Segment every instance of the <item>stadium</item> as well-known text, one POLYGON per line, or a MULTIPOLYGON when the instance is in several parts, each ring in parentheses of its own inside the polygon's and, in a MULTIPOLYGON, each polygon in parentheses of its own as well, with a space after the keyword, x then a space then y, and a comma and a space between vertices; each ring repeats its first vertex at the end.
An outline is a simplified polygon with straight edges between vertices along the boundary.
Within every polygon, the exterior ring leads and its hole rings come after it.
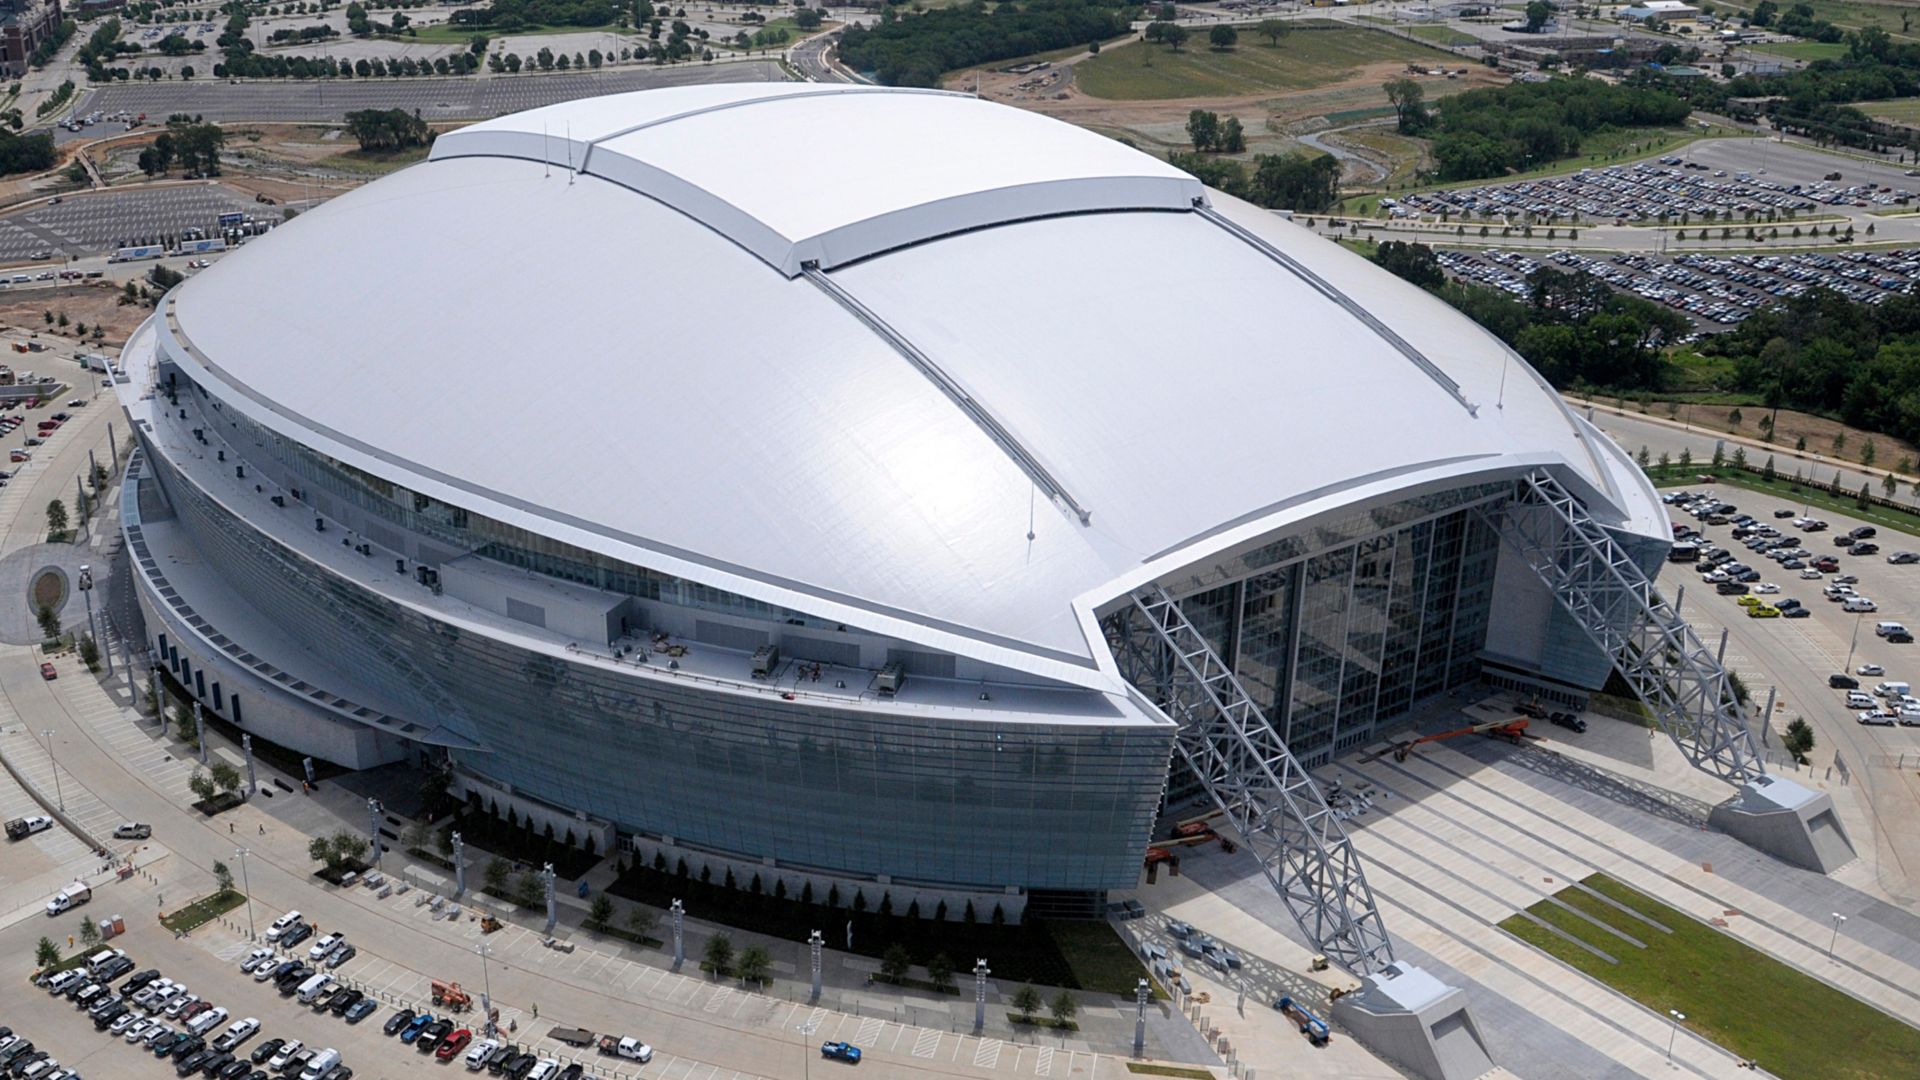
MULTIPOLYGON (((1666 515, 1639 469, 1499 341, 1421 289, 1127 145, 1047 118, 948 92, 737 83, 651 91, 555 105, 442 134, 427 160, 305 213, 169 293, 125 350, 116 386, 139 439, 120 507, 153 661, 210 712, 259 738, 349 768, 447 762, 467 797, 593 840, 801 881, 883 883, 895 901, 979 898, 1021 913, 1086 911, 1134 881, 1163 804, 1213 797, 1231 810, 1300 804, 1259 793, 1393 732, 1417 703, 1486 678, 1569 702, 1602 685, 1615 663, 1601 630, 1627 617, 1584 618, 1518 536, 1543 519, 1643 584, 1667 550, 1666 515)), ((1328 933, 1315 941, 1360 933, 1337 959, 1367 971, 1379 957, 1349 913, 1328 933)), ((1323 869, 1340 861, 1335 825, 1302 850, 1323 869)))

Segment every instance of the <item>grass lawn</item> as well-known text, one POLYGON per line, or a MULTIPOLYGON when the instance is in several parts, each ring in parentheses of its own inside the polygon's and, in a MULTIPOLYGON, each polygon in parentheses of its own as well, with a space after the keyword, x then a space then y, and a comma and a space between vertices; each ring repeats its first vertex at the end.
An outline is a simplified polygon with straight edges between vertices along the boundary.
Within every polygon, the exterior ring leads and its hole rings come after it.
POLYGON ((1804 0, 1814 9, 1815 17, 1849 29, 1878 25, 1896 39, 1920 40, 1920 12, 1916 12, 1910 3, 1875 3, 1862 0, 1804 0), (1913 16, 1914 30, 1902 31, 1902 19, 1907 16, 1913 16))
POLYGON ((1157 1076, 1176 1077, 1185 1080, 1214 1080, 1213 1074, 1201 1069, 1132 1062, 1126 1062, 1127 1068, 1131 1073, 1157 1076))
MULTIPOLYGON (((802 30, 790 16, 771 20, 763 26, 742 25, 730 33, 747 32, 750 38, 764 29, 768 31, 785 30, 788 35, 787 41, 765 46, 748 46, 748 50, 763 48, 777 49, 839 26, 838 21, 823 21, 819 28, 812 30, 802 30)), ((742 48, 733 42, 730 37, 716 34, 712 42, 723 47, 738 50, 742 48)))
POLYGON ((430 151, 430 147, 421 146, 392 151, 365 151, 356 149, 333 155, 315 162, 317 166, 340 171, 372 176, 385 174, 424 160, 430 151))
POLYGON ((1912 124, 1920 124, 1920 98, 1904 98, 1859 102, 1854 106, 1874 117, 1897 122, 1912 124))
POLYGON ((1342 132, 1337 136, 1341 140, 1365 148, 1383 156, 1389 164, 1390 171, 1385 181, 1387 187, 1405 186, 1414 182, 1417 172, 1426 158, 1426 141, 1399 135, 1389 128, 1377 127, 1342 132))
MULTIPOLYGON (((1121 994, 1129 997, 1138 980, 1146 975, 1139 959, 1111 925, 1104 921, 1054 921, 1045 924, 1049 933, 1079 985, 1084 988, 1121 994)), ((1156 997, 1165 997, 1164 993, 1156 985, 1154 992, 1156 997)))
POLYGON ((161 918, 162 925, 171 931, 188 932, 225 913, 241 906, 246 902, 245 895, 239 891, 230 890, 201 898, 161 918))
POLYGON ((1304 89, 1337 81, 1364 64, 1385 61, 1420 61, 1435 64, 1458 62, 1450 54, 1377 31, 1345 26, 1332 29, 1299 29, 1274 45, 1243 28, 1237 48, 1213 51, 1198 33, 1177 52, 1160 45, 1137 42, 1110 49, 1074 67, 1075 85, 1094 97, 1118 100, 1152 100, 1193 97, 1219 97, 1304 89))
POLYGON ((1635 918, 1574 885, 1560 891, 1554 899, 1644 944, 1638 946, 1600 928, 1548 900, 1533 905, 1528 912, 1614 958, 1611 963, 1516 914, 1501 923, 1501 928, 1637 1001, 1663 1017, 1670 1008, 1686 1014, 1685 1026, 1777 1076, 1816 1080, 1920 1075, 1920 1031, 1689 916, 1606 876, 1595 873, 1583 885, 1646 918, 1635 918))
POLYGON ((477 35, 483 35, 495 40, 509 36, 515 37, 588 33, 601 33, 633 37, 634 31, 620 29, 611 24, 592 26, 541 25, 521 27, 509 31, 474 27, 457 27, 445 23, 419 27, 417 35, 392 35, 383 39, 403 42, 412 41, 431 44, 465 44, 477 35))
MULTIPOLYGON (((1817 508, 1911 535, 1920 536, 1920 513, 1874 504, 1862 511, 1854 497, 1836 496, 1823 489, 1793 482, 1791 465, 1785 475, 1768 482, 1760 474, 1740 471, 1728 463, 1715 470, 1709 462, 1695 461, 1684 469, 1675 463, 1663 470, 1657 464, 1647 470, 1658 487, 1698 487, 1698 475, 1709 473, 1716 477, 1713 487, 1737 487, 1777 498, 1787 504, 1817 508)), ((1878 498, 1883 494, 1876 484, 1871 492, 1878 498)))
POLYGON ((1847 46, 1843 43, 1826 43, 1810 41, 1795 41, 1758 44, 1750 46, 1755 51, 1786 58, 1807 61, 1838 58, 1847 54, 1847 46))
MULTIPOLYGON (((1522 181, 1567 174, 1586 168, 1595 168, 1669 154, 1700 139, 1737 134, 1732 129, 1716 127, 1706 130, 1696 126, 1668 128, 1610 128, 1596 132, 1584 141, 1579 155, 1549 163, 1534 169, 1502 176, 1437 184, 1409 183, 1403 190, 1443 190, 1522 181)), ((1379 215, 1378 194, 1345 199, 1338 209, 1338 213, 1364 216, 1379 215)))

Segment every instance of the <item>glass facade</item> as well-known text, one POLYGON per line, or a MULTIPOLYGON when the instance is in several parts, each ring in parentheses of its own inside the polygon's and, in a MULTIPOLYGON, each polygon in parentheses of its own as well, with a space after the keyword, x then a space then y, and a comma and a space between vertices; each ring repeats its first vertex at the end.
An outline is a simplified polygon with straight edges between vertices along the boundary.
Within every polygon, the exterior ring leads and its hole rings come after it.
POLYGON ((1506 497, 1507 485, 1483 485, 1394 503, 1265 544, 1237 562, 1240 567, 1266 567, 1242 580, 1213 586, 1181 599, 1187 616, 1229 665, 1298 758, 1310 768, 1376 738, 1380 723, 1407 712, 1416 700, 1475 678, 1488 624, 1498 536, 1480 515, 1479 507, 1506 497))
POLYGON ((1093 890, 1131 886, 1166 778, 1172 738, 1170 727, 956 719, 789 703, 575 663, 441 622, 323 569, 221 507, 149 447, 148 458, 182 529, 247 602, 376 689, 381 698, 494 750, 490 753, 454 752, 462 765, 535 798, 704 848, 843 874, 973 887, 1093 890))

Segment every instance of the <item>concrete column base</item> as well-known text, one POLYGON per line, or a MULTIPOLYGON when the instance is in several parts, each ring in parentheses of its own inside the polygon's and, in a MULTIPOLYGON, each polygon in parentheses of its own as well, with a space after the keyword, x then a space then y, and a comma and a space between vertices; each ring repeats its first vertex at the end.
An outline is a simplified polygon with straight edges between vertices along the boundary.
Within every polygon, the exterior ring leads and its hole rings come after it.
POLYGON ((1742 787, 1738 795, 1712 809, 1708 824, 1786 863, 1827 875, 1858 856, 1835 812, 1830 796, 1779 776, 1765 775, 1742 787))
POLYGON ((1362 988, 1337 999, 1331 1008, 1335 1019, 1366 1046, 1425 1080, 1472 1080, 1495 1068, 1469 1009, 1464 993, 1418 968, 1396 962, 1379 973, 1362 977, 1362 988))

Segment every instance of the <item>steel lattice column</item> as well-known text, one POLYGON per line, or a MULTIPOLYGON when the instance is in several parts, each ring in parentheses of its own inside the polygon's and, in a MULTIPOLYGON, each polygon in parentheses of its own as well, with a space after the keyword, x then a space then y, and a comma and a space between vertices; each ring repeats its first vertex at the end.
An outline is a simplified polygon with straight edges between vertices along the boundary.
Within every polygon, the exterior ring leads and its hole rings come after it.
POLYGON ((1164 589, 1153 585, 1133 595, 1133 605, 1107 619, 1110 643, 1124 675, 1166 711, 1179 727, 1176 747, 1247 848, 1252 851, 1304 934, 1330 961, 1355 974, 1377 973, 1393 961, 1392 948, 1355 850, 1319 790, 1240 683, 1164 589))
POLYGON ((1489 514, 1492 522, 1615 666, 1693 766, 1737 786, 1764 775, 1765 770, 1724 667, 1658 592, 1654 583, 1605 528, 1592 519, 1581 502, 1543 469, 1521 479, 1514 502, 1489 514))

